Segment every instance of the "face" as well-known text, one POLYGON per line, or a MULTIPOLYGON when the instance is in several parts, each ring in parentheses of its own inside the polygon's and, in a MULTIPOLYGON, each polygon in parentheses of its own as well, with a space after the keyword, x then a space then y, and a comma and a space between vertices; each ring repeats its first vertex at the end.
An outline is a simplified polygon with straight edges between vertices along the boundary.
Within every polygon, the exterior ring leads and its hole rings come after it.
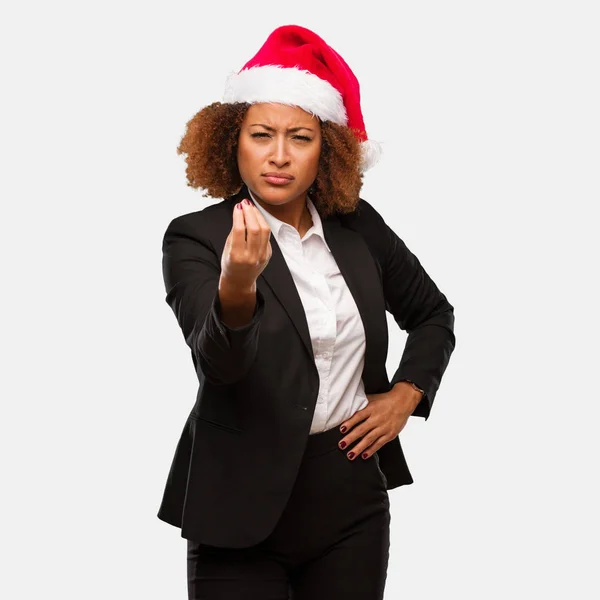
POLYGON ((237 156, 238 167, 243 180, 253 193, 269 205, 283 205, 297 200, 303 202, 307 191, 317 176, 321 146, 321 129, 317 118, 300 108, 281 104, 259 103, 250 106, 241 125, 237 156))

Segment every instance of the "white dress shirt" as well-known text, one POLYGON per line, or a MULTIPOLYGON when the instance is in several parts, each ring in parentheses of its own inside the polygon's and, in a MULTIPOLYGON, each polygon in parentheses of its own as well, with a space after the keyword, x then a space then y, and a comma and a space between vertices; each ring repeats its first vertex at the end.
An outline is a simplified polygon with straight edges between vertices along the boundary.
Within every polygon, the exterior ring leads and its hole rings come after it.
POLYGON ((322 432, 336 427, 368 404, 361 375, 363 370, 365 351, 365 336, 363 324, 354 299, 325 240, 321 219, 312 201, 307 197, 307 206, 312 217, 313 225, 302 238, 294 227, 281 221, 266 211, 249 192, 256 206, 267 222, 291 273, 304 308, 311 337, 313 352, 320 380, 317 402, 310 430, 311 434, 322 432))

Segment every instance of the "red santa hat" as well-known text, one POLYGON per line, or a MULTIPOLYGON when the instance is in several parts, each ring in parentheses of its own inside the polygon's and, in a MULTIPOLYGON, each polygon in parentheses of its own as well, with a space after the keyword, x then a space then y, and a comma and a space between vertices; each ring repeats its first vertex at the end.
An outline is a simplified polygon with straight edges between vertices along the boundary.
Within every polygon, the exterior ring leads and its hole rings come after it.
POLYGON ((295 25, 285 25, 274 30, 254 57, 249 60, 238 73, 232 74, 227 80, 223 103, 245 102, 252 103, 271 102, 297 106, 325 121, 329 121, 349 127, 360 141, 362 154, 362 171, 366 170, 377 162, 382 150, 378 143, 368 139, 360 104, 360 88, 357 78, 342 57, 320 37, 308 29, 295 25))

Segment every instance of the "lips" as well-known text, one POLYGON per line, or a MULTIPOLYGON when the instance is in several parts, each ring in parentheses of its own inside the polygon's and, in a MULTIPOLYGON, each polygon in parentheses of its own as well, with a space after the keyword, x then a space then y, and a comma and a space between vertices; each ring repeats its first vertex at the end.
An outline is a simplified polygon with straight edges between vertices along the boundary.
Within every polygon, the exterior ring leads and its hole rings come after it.
POLYGON ((291 180, 295 178, 291 175, 287 173, 283 172, 268 172, 263 174, 263 176, 268 177, 272 177, 289 179, 291 180))
POLYGON ((264 174, 263 175, 264 179, 268 182, 275 185, 282 185, 289 184, 294 178, 293 176, 287 173, 279 172, 269 172, 264 174))

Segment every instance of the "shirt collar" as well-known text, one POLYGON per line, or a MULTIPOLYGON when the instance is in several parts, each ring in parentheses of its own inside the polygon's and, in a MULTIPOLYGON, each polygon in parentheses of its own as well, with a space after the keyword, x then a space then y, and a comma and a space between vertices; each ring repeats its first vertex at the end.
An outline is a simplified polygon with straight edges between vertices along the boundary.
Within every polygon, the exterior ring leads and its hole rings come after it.
MULTIPOLYGON (((312 235, 316 235, 320 237, 328 251, 331 252, 326 240, 320 216, 314 204, 307 194, 307 206, 312 218, 313 224, 302 239, 303 242, 312 235)), ((278 219, 267 211, 257 202, 255 197, 250 189, 248 189, 250 195, 255 205, 264 217, 279 245, 280 232, 282 227, 290 228, 297 232, 292 226, 278 219)))

